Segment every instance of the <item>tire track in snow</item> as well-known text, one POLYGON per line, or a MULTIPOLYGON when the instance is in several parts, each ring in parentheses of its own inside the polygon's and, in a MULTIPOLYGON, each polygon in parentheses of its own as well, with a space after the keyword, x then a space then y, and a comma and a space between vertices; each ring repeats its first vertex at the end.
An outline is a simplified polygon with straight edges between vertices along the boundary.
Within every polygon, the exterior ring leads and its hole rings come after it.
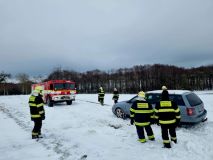
MULTIPOLYGON (((100 105, 100 103, 92 101, 79 99, 75 99, 77 100, 90 103, 96 104, 100 105)), ((110 106, 112 105, 106 104, 103 105, 106 106, 110 106)))
MULTIPOLYGON (((59 160, 66 160, 72 158, 72 154, 70 152, 70 148, 66 148, 63 144, 64 141, 58 137, 53 134, 50 134, 50 132, 48 130, 44 129, 45 133, 50 136, 47 138, 39 139, 37 142, 41 144, 47 149, 49 150, 50 149, 52 150, 59 155, 59 160)), ((13 115, 16 115, 20 117, 24 117, 26 116, 22 113, 17 111, 12 111, 5 107, 5 104, 1 103, 0 106, 0 112, 1 112, 7 115, 7 117, 8 117, 14 120, 16 124, 22 128, 24 130, 30 133, 32 129, 28 123, 26 125, 26 121, 24 121, 19 118, 13 115)), ((75 153, 75 155, 77 155, 81 158, 78 158, 79 160, 88 158, 87 157, 87 155, 84 155, 80 156, 79 153, 75 153)), ((72 148, 76 148, 74 147, 72 146, 72 148)))

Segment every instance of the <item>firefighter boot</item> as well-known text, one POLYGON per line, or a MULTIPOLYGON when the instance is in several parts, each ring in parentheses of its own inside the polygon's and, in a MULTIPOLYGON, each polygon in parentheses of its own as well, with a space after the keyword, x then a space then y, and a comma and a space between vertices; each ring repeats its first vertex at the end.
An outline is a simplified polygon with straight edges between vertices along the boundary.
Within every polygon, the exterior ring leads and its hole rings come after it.
POLYGON ((164 146, 164 148, 171 148, 171 144, 169 143, 165 143, 164 146))
POLYGON ((154 135, 150 135, 152 136, 148 136, 149 140, 151 141, 155 141, 155 139, 154 135))
POLYGON ((38 138, 43 138, 43 137, 40 131, 38 134, 38 138))
POLYGON ((150 141, 155 141, 155 138, 149 138, 150 141))
POLYGON ((177 139, 173 140, 172 140, 176 145, 177 143, 177 139))

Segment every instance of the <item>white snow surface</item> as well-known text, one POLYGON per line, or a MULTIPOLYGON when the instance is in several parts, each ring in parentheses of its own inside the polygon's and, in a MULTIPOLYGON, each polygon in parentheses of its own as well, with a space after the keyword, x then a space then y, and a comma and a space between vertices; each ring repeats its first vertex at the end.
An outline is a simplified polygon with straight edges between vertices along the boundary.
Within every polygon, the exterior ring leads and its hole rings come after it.
MULTIPOLYGON (((65 104, 58 104, 53 107, 49 107, 45 106, 46 118, 43 122, 42 131, 45 137, 37 141, 31 139, 31 131, 33 127, 33 123, 30 119, 30 115, 28 103, 29 95, 9 96, 0 96, 0 160, 83 160, 83 159, 90 160, 170 160, 209 160, 213 158, 213 91, 195 91, 203 101, 208 112, 208 121, 199 124, 189 128, 178 128, 177 131, 178 144, 173 144, 171 149, 162 148, 161 130, 159 126, 155 125, 152 126, 155 135, 156 141, 148 141, 143 144, 137 141, 138 137, 136 131, 135 126, 130 125, 129 119, 124 120, 116 117, 111 110, 113 103, 112 98, 112 94, 106 94, 105 99, 104 107, 97 103, 97 94, 81 94, 77 95, 76 99, 70 107, 65 104)), ((119 101, 130 99, 135 95, 127 94, 121 94, 119 101)))

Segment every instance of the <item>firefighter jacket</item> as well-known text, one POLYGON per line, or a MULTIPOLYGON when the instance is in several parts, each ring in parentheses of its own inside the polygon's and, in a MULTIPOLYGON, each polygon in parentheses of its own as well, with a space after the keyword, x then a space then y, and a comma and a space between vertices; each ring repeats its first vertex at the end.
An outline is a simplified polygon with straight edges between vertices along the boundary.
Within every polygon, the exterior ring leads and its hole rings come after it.
POLYGON ((132 105, 130 109, 130 118, 134 120, 134 124, 137 126, 145 126, 150 125, 150 123, 154 118, 154 110, 152 109, 152 105, 147 102, 144 100, 136 100, 132 105))
POLYGON ((40 95, 34 96, 36 95, 31 95, 29 99, 29 104, 31 116, 31 120, 35 120, 40 118, 43 119, 45 118, 45 111, 43 106, 44 104, 42 97, 40 95))
POLYGON ((156 102, 155 113, 155 117, 159 124, 163 125, 167 125, 174 124, 177 122, 180 122, 180 117, 181 119, 180 112, 179 108, 175 102, 168 100, 166 101, 161 101, 157 103, 156 102))
POLYGON ((118 91, 114 91, 113 94, 113 98, 111 99, 118 100, 119 99, 119 95, 118 91))
POLYGON ((105 94, 104 90, 101 88, 100 88, 98 92, 98 98, 103 99, 105 94))

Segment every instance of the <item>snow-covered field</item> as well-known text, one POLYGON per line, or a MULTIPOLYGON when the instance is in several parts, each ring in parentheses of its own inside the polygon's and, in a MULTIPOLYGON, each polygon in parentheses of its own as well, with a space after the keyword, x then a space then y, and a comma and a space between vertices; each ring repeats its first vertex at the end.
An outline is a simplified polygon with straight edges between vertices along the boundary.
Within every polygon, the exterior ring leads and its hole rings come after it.
MULTIPOLYGON (((45 106, 46 116, 42 130, 45 136, 44 138, 37 141, 31 139, 31 131, 34 123, 30 119, 28 100, 29 96, 0 96, 0 160, 79 160, 83 159, 90 160, 173 160, 209 160, 213 158, 213 91, 200 91, 196 92, 203 101, 208 112, 208 121, 190 128, 178 128, 177 131, 178 144, 172 144, 172 149, 168 149, 162 148, 162 143, 160 127, 156 125, 152 127, 155 135, 156 141, 149 141, 144 144, 138 143, 136 131, 134 126, 129 125, 129 120, 124 120, 116 118, 112 113, 111 108, 113 103, 111 94, 106 94, 105 103, 108 105, 102 106, 92 102, 97 102, 97 95, 89 94, 83 94, 77 95, 76 101, 70 106, 63 104, 59 104, 52 108, 45 106)), ((131 98, 134 95, 120 95, 120 101, 131 98)))

